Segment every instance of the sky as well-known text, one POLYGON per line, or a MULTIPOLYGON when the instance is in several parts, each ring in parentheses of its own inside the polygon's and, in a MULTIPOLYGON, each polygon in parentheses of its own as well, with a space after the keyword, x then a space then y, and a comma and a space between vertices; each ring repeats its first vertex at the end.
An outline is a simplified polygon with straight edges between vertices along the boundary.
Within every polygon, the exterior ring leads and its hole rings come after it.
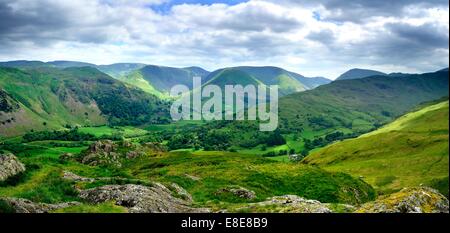
POLYGON ((387 73, 394 72, 420 73, 438 70, 449 66, 449 4, 447 0, 398 0, 394 1, 352 0, 250 0, 246 1, 240 0, 93 0, 0 0, 0 61, 17 60, 39 60, 43 61, 70 60, 89 62, 97 64, 109 64, 119 62, 135 62, 176 67, 199 66, 212 71, 219 68, 244 65, 261 66, 278 66, 310 77, 321 76, 334 79, 350 68, 363 68, 379 70, 387 73))

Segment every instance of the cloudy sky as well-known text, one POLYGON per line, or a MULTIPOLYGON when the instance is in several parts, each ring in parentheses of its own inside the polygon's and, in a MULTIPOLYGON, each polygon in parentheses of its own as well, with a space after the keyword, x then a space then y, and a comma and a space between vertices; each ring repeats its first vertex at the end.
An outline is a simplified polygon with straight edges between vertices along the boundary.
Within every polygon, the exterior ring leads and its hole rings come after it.
POLYGON ((323 0, 319 1, 301 0, 219 0, 79 0, 75 1, 57 0, 0 0, 0 61, 25 59, 46 61, 59 60, 76 60, 101 64, 120 62, 133 62, 180 67, 189 66, 200 66, 210 70, 228 66, 247 65, 268 65, 279 66, 307 76, 323 76, 333 79, 343 72, 354 67, 375 69, 386 72, 423 72, 432 71, 449 66, 449 9, 448 0, 398 0, 394 1, 354 0, 323 0))

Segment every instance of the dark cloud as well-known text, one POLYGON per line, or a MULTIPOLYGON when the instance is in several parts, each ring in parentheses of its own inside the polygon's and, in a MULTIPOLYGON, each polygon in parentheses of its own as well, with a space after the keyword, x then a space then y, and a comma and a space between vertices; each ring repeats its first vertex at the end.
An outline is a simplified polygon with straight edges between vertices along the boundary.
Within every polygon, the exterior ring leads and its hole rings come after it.
POLYGON ((416 26, 402 23, 390 24, 385 27, 384 30, 380 30, 372 36, 360 42, 348 43, 344 44, 340 43, 323 43, 328 46, 332 54, 338 55, 338 60, 345 64, 359 63, 380 66, 402 66, 420 70, 431 71, 440 67, 448 66, 448 48, 449 38, 445 30, 432 24, 425 24, 420 26, 416 26))
POLYGON ((6 33, 17 32, 22 32, 27 29, 44 28, 49 30, 53 30, 66 27, 69 23, 64 16, 65 11, 56 6, 52 7, 42 4, 35 4, 31 3, 29 6, 14 5, 14 1, 6 0, 0 2, 0 35, 5 35, 6 33))
POLYGON ((320 16, 325 20, 340 22, 350 21, 351 22, 363 22, 371 17, 378 16, 393 16, 395 17, 404 14, 404 10, 408 7, 412 6, 416 6, 420 8, 443 7, 448 8, 449 4, 448 0, 394 0, 390 1, 372 0, 319 0, 315 1, 305 0, 273 0, 273 2, 284 3, 284 4, 300 6, 300 7, 307 6, 322 6, 328 11, 326 16, 320 16))
POLYGON ((185 6, 179 7, 175 7, 171 14, 175 17, 180 16, 183 20, 188 20, 195 26, 207 29, 221 30, 232 30, 238 32, 260 32, 266 30, 278 33, 288 32, 302 27, 303 23, 298 18, 302 16, 292 16, 275 13, 267 4, 254 4, 250 3, 239 7, 219 7, 206 11, 204 10, 210 7, 208 6, 193 6, 190 8, 185 6), (198 14, 192 13, 199 10, 198 14))
POLYGON ((95 11, 81 11, 84 9, 77 9, 77 7, 82 7, 82 3, 76 4, 69 4, 64 1, 20 1, 4 0, 0 2, 0 43, 26 41, 43 46, 50 45, 58 41, 72 41, 84 43, 101 43, 106 42, 111 35, 109 25, 114 25, 118 20, 114 18, 100 18, 86 22, 86 17, 90 17, 95 18, 95 11))
POLYGON ((447 29, 443 28, 431 23, 428 23, 418 26, 402 23, 391 23, 386 25, 386 28, 399 38, 408 41, 408 43, 414 44, 416 48, 418 46, 423 47, 423 49, 434 48, 448 48, 449 39, 449 35, 447 29))

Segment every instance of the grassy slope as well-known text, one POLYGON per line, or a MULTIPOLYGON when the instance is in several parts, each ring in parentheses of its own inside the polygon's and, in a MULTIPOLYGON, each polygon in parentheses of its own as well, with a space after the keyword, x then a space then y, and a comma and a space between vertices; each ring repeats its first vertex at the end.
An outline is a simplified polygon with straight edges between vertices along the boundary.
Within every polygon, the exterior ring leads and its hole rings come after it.
POLYGON ((417 186, 423 184, 433 186, 442 192, 448 194, 449 165, 448 142, 449 101, 445 101, 405 115, 395 121, 376 131, 363 135, 358 138, 335 143, 309 155, 303 162, 317 165, 331 171, 341 171, 357 176, 364 176, 366 181, 381 191, 388 192, 405 187, 417 186))
POLYGON ((163 93, 159 91, 152 86, 148 81, 144 79, 144 77, 140 71, 135 71, 123 76, 118 76, 118 79, 130 85, 140 88, 146 92, 154 95, 160 98, 165 99, 169 97, 167 93, 163 93))

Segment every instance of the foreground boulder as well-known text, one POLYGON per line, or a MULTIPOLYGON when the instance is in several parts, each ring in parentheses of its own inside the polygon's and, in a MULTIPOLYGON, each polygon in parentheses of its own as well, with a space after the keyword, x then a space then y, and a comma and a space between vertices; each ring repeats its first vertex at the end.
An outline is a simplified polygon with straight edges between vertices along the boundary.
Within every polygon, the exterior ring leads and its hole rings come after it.
POLYGON ((298 196, 294 195, 286 195, 282 196, 278 196, 269 198, 266 201, 255 203, 246 204, 237 208, 231 209, 227 211, 234 212, 241 212, 264 213, 330 213, 332 212, 328 206, 328 204, 324 204, 318 201, 314 200, 308 200, 298 196))
POLYGON ((386 197, 382 197, 372 202, 365 204, 355 212, 364 213, 449 213, 449 203, 448 199, 437 191, 433 189, 425 187, 419 187, 417 188, 406 188, 397 193, 392 194, 386 197))
POLYGON ((70 202, 66 203, 54 204, 36 203, 26 199, 18 198, 0 198, 1 205, 0 212, 25 213, 47 213, 60 208, 66 208, 72 206, 80 205, 82 203, 76 202, 70 202))
POLYGON ((158 183, 155 183, 150 187, 139 185, 130 184, 124 185, 109 185, 80 191, 80 198, 94 204, 110 201, 114 201, 116 205, 126 207, 130 213, 194 213, 209 212, 209 209, 197 208, 191 207, 191 199, 188 197, 184 199, 173 196, 176 195, 182 197, 187 193, 184 189, 180 190, 181 187, 177 186, 174 193, 169 189, 163 185, 158 183))
POLYGON ((12 154, 0 154, 0 182, 7 180, 9 178, 19 174, 23 172, 25 172, 25 167, 17 158, 17 157, 12 154))

